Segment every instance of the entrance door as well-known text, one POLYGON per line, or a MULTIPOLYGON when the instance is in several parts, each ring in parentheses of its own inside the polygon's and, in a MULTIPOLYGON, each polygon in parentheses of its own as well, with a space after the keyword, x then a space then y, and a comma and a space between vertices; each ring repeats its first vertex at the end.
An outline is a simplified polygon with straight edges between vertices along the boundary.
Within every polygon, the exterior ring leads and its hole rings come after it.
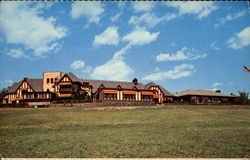
POLYGON ((159 103, 159 98, 154 98, 154 102, 156 103, 159 103))

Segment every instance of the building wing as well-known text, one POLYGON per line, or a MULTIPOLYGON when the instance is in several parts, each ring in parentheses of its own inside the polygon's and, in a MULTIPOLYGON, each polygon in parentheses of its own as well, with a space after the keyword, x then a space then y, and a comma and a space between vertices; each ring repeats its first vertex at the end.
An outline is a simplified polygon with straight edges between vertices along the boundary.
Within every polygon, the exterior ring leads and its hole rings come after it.
POLYGON ((189 95, 205 96, 213 96, 217 97, 215 96, 222 97, 236 97, 236 96, 228 94, 223 94, 225 93, 211 91, 205 90, 188 90, 181 92, 177 94, 174 95, 177 97, 189 95))

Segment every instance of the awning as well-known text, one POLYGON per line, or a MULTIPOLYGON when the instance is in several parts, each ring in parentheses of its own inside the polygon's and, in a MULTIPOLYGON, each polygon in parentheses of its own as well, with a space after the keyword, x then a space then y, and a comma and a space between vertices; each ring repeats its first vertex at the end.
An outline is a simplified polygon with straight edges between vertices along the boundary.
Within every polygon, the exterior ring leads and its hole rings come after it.
POLYGON ((71 85, 73 83, 69 82, 63 82, 63 81, 58 84, 60 85, 71 85))
POLYGON ((123 94, 136 94, 136 91, 123 91, 123 94))
POLYGON ((117 90, 109 90, 105 89, 104 91, 103 89, 103 93, 106 93, 117 94, 117 90))
POLYGON ((154 95, 154 93, 149 91, 141 91, 141 94, 144 95, 154 95))
POLYGON ((155 95, 157 94, 153 95, 153 98, 160 98, 160 95, 155 95))
POLYGON ((61 92, 60 97, 71 97, 73 95, 70 93, 64 94, 62 93, 61 92))
POLYGON ((174 98, 170 97, 166 97, 166 100, 172 100, 174 98))

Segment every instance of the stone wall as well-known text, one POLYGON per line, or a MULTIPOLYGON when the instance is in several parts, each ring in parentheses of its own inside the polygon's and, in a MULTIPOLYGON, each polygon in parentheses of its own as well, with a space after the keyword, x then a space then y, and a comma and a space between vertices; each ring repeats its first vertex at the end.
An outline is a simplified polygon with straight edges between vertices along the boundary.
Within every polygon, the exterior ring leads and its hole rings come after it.
POLYGON ((107 101, 103 102, 96 102, 92 103, 94 102, 84 103, 68 103, 62 104, 64 103, 52 103, 47 107, 71 107, 69 106, 76 107, 97 107, 118 106, 150 106, 157 105, 153 102, 131 102, 127 101, 119 102, 110 101, 107 101))

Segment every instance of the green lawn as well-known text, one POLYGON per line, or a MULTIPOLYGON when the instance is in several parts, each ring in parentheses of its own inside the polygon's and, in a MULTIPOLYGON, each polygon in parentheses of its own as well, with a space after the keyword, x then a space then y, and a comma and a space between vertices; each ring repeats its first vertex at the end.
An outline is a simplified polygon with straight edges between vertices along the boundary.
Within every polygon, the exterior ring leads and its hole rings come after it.
POLYGON ((130 110, 126 109, 122 110, 113 109, 99 110, 86 110, 82 108, 50 108, 0 109, 0 154, 6 157, 77 157, 116 157, 138 158, 142 157, 146 158, 165 157, 214 157, 250 157, 250 106, 185 106, 169 105, 163 108, 143 108, 130 110))

